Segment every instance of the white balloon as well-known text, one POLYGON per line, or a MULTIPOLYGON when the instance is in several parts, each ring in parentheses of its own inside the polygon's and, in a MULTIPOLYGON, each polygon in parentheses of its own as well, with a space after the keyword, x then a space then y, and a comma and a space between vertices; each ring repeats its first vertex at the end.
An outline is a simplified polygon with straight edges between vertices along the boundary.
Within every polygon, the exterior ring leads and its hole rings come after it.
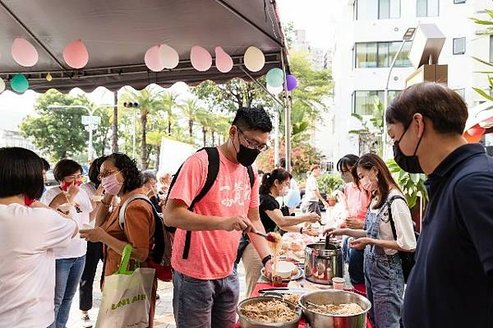
POLYGON ((283 86, 277 87, 270 86, 268 83, 266 87, 269 92, 275 95, 276 95, 280 94, 283 90, 284 89, 283 86))
POLYGON ((4 91, 6 86, 5 83, 1 77, 0 79, 0 93, 4 91))
POLYGON ((265 64, 265 57, 261 50, 253 46, 250 46, 246 51, 244 55, 244 63, 248 70, 252 71, 253 72, 257 72, 261 70, 264 66, 265 64))
POLYGON ((159 51, 164 68, 171 69, 175 68, 178 65, 179 61, 179 56, 176 50, 173 48, 165 44, 161 44, 159 48, 159 51))

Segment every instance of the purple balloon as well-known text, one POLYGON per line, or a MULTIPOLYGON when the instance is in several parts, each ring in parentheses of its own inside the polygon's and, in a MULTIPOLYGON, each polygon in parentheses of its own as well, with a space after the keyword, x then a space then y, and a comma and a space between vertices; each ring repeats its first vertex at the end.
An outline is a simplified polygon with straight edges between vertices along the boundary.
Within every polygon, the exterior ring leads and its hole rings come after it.
POLYGON ((287 75, 286 79, 287 81, 287 90, 290 91, 291 91, 296 88, 298 83, 296 77, 293 75, 287 75))

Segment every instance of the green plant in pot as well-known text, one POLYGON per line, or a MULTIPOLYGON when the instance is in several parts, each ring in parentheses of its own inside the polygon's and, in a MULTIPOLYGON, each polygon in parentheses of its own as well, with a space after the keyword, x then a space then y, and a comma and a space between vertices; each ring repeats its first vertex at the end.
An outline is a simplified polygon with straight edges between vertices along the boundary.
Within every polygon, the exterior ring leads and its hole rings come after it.
POLYGON ((327 196, 327 201, 329 204, 329 206, 334 206, 336 202, 336 198, 333 194, 334 191, 342 187, 344 183, 341 177, 337 174, 325 174, 317 177, 318 186, 321 193, 325 192, 327 196))
POLYGON ((412 214, 413 220, 417 225, 420 224, 420 219, 426 203, 428 200, 428 196, 426 188, 424 184, 426 177, 424 174, 411 174, 402 170, 393 159, 386 162, 389 169, 397 183, 402 190, 412 214), (421 208, 417 202, 420 198, 422 199, 421 208))

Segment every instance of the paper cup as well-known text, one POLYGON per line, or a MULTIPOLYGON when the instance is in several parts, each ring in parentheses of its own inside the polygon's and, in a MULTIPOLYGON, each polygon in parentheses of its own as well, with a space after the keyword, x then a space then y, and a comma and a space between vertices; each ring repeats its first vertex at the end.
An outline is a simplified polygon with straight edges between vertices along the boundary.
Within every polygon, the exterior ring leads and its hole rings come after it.
POLYGON ((344 289, 345 279, 340 277, 333 277, 332 280, 332 284, 334 289, 341 290, 343 290, 344 289))

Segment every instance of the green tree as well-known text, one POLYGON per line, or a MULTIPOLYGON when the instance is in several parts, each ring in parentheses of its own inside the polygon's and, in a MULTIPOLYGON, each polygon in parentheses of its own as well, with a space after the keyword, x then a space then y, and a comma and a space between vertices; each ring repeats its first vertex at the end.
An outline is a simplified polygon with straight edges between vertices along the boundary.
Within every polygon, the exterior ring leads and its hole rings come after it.
POLYGON ((188 129, 190 138, 193 138, 193 131, 194 123, 196 123, 199 119, 199 114, 202 109, 196 99, 191 98, 187 100, 183 103, 178 106, 181 110, 184 118, 187 120, 188 124, 188 129))
POLYGON ((78 155, 85 150, 88 135, 81 121, 81 117, 89 114, 81 108, 48 108, 49 105, 78 106, 95 107, 85 96, 74 97, 69 95, 65 95, 55 90, 49 90, 38 98, 35 104, 35 114, 27 117, 20 123, 20 129, 24 136, 30 138, 35 145, 41 150, 48 153, 53 162, 66 157, 73 157, 78 155))
POLYGON ((326 99, 332 94, 333 88, 332 74, 330 69, 324 69, 318 70, 314 68, 308 52, 304 51, 292 51, 290 54, 290 65, 292 74, 298 79, 298 87, 291 92, 292 100, 292 105, 293 111, 297 110, 301 111, 311 118, 312 124, 316 121, 320 119, 321 112, 327 111, 326 99))
POLYGON ((161 98, 161 102, 162 108, 166 114, 167 116, 166 122, 167 128, 167 132, 168 136, 171 136, 172 128, 172 127, 175 123, 176 125, 177 117, 175 110, 178 104, 177 103, 177 95, 170 91, 164 91, 162 94, 161 98))
POLYGON ((93 144, 94 150, 97 156, 102 156, 105 154, 105 150, 111 146, 111 130, 113 118, 113 108, 104 107, 102 108, 98 108, 93 115, 101 117, 101 122, 98 126, 93 135, 93 144))
MULTIPOLYGON (((484 9, 487 15, 484 19, 480 18, 471 18, 476 24, 487 27, 485 28, 487 29, 478 33, 484 36, 491 37, 493 34, 493 10, 484 9)), ((486 75, 488 80, 490 92, 493 90, 493 71, 481 71, 477 73, 486 75)), ((486 99, 493 101, 493 97, 487 92, 481 88, 473 87, 476 92, 486 99)), ((493 63, 488 62, 480 58, 472 57, 477 61, 485 65, 490 68, 493 68, 493 63)))
MULTIPOLYGON (((212 111, 220 113, 232 113, 243 107, 259 106, 260 105, 266 108, 272 107, 273 100, 265 92, 261 87, 254 82, 249 82, 236 78, 224 84, 216 84, 210 81, 206 81, 193 88, 192 91, 197 97, 205 102, 212 111)), ((260 78, 259 82, 265 85, 265 78, 260 78)))
POLYGON ((361 122, 362 128, 355 130, 350 130, 349 133, 358 135, 360 140, 360 153, 362 154, 371 152, 382 156, 383 152, 383 144, 382 140, 383 134, 383 119, 384 109, 383 104, 376 95, 375 97, 372 116, 369 120, 364 119, 361 115, 354 113, 351 115, 361 122))
POLYGON ((125 93, 121 97, 122 102, 138 102, 139 116, 141 128, 141 134, 140 138, 141 148, 141 167, 144 171, 148 167, 149 157, 147 139, 147 126, 149 115, 155 114, 162 106, 161 102, 162 94, 162 89, 156 86, 151 85, 139 91, 128 88, 125 93))

